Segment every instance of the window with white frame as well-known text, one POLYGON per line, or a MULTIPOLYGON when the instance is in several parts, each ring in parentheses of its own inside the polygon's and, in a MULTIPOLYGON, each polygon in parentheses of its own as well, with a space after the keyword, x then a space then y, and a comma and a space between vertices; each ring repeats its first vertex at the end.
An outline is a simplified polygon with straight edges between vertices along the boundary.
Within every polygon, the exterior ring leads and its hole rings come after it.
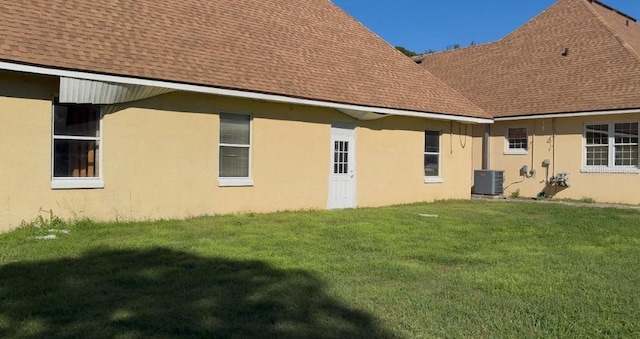
POLYGON ((101 114, 99 106, 87 104, 62 104, 55 102, 53 108, 52 159, 52 188, 97 188, 105 186, 101 180, 101 114))
POLYGON ((506 152, 509 153, 527 153, 528 149, 528 137, 526 128, 519 127, 517 128, 508 128, 507 131, 506 141, 507 139, 506 152))
POLYGON ((639 152, 638 143, 638 122, 624 122, 622 123, 609 123, 589 124, 585 126, 585 164, 587 168, 592 167, 623 168, 637 169, 639 152))
POLYGON ((219 161, 219 180, 221 185, 240 186, 251 185, 250 174, 251 133, 251 116, 239 114, 220 114, 220 121, 219 161))
POLYGON ((440 135, 440 131, 425 131, 424 158, 424 171, 425 181, 440 181, 441 168, 440 135))

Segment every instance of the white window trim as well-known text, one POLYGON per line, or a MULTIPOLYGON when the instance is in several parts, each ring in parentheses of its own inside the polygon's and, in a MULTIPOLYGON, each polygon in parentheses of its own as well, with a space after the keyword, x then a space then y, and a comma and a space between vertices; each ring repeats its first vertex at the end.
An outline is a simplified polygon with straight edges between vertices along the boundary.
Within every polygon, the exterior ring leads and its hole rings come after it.
POLYGON ((429 184, 444 183, 443 179, 440 177, 429 177, 425 176, 424 178, 424 182, 425 184, 429 184))
POLYGON ((582 164, 581 173, 590 174, 640 174, 640 169, 637 167, 627 165, 619 166, 615 166, 615 124, 632 123, 638 123, 638 121, 616 121, 614 122, 592 122, 584 123, 583 126, 582 164), (609 125, 608 137, 609 143, 607 144, 608 148, 608 160, 609 166, 591 166, 587 165, 587 125, 609 125))
POLYGON ((254 186, 254 181, 252 178, 232 177, 227 177, 223 178, 219 178, 218 181, 218 186, 221 187, 250 187, 254 186))
POLYGON ((529 134, 528 127, 524 126, 514 126, 510 127, 507 127, 504 139, 505 146, 504 147, 504 155, 526 155, 528 154, 529 144, 529 134), (511 149, 510 147, 509 136, 509 130, 511 130, 512 129, 525 129, 526 133, 527 144, 527 148, 525 149, 511 149))
POLYGON ((254 181, 252 176, 252 172, 253 128, 253 115, 246 113, 238 113, 220 112, 219 119, 223 113, 224 114, 244 115, 249 117, 249 145, 232 144, 222 143, 220 141, 220 132, 221 120, 219 120, 218 137, 218 154, 220 154, 220 148, 225 146, 230 147, 244 147, 249 149, 248 170, 248 177, 220 177, 220 164, 218 164, 218 187, 250 187, 254 186, 254 181))
POLYGON ((105 186, 103 178, 103 156, 104 152, 103 145, 103 119, 104 115, 102 110, 100 110, 99 117, 99 137, 67 136, 55 136, 55 101, 52 101, 51 110, 51 159, 50 163, 51 189, 97 189, 104 188, 105 186), (98 169, 99 177, 54 177, 55 145, 55 140, 93 140, 98 142, 98 169))
POLYGON ((104 182, 102 179, 90 178, 56 178, 51 181, 51 189, 91 189, 104 188, 104 182))
POLYGON ((581 173, 590 174, 640 174, 640 169, 630 166, 619 166, 615 167, 597 166, 583 166, 581 169, 581 173))
MULTIPOLYGON (((438 176, 423 176, 425 184, 435 184, 444 183, 442 176, 443 171, 442 154, 442 134, 443 134, 441 130, 434 130, 426 129, 423 134, 425 139, 426 137, 426 132, 437 132, 439 136, 439 148, 437 153, 433 152, 427 152, 423 148, 423 163, 424 161, 424 155, 438 155, 438 176)), ((426 144, 426 139, 425 141, 426 144)))

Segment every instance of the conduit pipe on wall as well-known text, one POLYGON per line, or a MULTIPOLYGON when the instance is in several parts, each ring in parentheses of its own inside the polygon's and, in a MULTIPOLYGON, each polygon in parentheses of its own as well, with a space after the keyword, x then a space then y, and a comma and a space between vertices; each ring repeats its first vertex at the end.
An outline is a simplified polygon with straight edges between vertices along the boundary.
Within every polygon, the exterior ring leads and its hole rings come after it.
POLYGON ((482 169, 486 170, 490 169, 490 141, 491 125, 486 123, 483 138, 483 142, 482 163, 482 169))
POLYGON ((529 178, 535 176, 535 152, 536 132, 536 122, 534 119, 533 123, 531 149, 531 169, 529 173, 530 174, 529 178))
POLYGON ((450 124, 450 134, 449 132, 450 140, 450 153, 453 154, 453 121, 451 121, 450 124))
MULTIPOLYGON (((527 179, 535 177, 536 172, 535 165, 535 152, 536 130, 536 122, 534 121, 531 135, 530 150, 531 156, 530 167, 527 165, 522 166, 520 170, 520 175, 527 179)), ((530 142, 527 140, 528 144, 530 142)))
POLYGON ((552 172, 555 176, 555 158, 556 152, 555 148, 556 144, 556 118, 553 118, 552 121, 552 168, 552 172))
POLYGON ((464 149, 465 149, 467 144, 468 130, 468 124, 464 124, 458 123, 458 134, 460 142, 461 148, 464 149), (462 131, 462 126, 464 126, 464 133, 462 131), (464 138, 463 137, 464 134, 464 138))

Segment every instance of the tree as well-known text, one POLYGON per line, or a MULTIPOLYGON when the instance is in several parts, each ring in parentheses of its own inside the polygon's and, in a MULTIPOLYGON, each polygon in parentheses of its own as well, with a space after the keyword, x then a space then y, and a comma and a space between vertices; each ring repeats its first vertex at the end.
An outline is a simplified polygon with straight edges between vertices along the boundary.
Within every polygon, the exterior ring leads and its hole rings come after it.
POLYGON ((446 51, 454 50, 459 49, 461 48, 460 44, 452 44, 454 45, 449 45, 446 47, 446 51))
POLYGON ((395 48, 404 54, 408 57, 412 57, 417 56, 420 54, 413 51, 409 50, 402 46, 395 46, 395 48))

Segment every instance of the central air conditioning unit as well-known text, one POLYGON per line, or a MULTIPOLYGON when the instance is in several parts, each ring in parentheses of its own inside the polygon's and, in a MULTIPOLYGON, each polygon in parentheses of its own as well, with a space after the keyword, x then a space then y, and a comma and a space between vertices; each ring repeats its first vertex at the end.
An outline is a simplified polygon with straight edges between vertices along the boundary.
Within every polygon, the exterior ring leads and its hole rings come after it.
POLYGON ((474 170, 474 185, 473 194, 482 195, 487 195, 496 196, 503 195, 504 191, 503 187, 504 183, 504 171, 500 170, 474 170))

